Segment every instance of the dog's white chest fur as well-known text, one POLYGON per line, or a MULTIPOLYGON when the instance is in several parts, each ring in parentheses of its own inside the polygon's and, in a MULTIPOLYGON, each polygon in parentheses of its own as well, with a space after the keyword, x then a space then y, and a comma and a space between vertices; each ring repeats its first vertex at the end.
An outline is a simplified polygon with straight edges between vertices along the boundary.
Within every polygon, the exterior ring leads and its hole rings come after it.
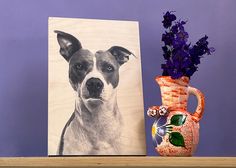
MULTIPOLYGON (((110 115, 99 115, 94 118, 89 120, 86 123, 86 117, 81 120, 80 115, 75 112, 74 117, 71 121, 67 126, 64 133, 63 140, 63 155, 72 155, 70 154, 79 155, 116 155, 120 154, 120 144, 121 124, 121 117, 119 111, 114 116, 110 115)), ((114 113, 109 113, 112 114, 114 113)))

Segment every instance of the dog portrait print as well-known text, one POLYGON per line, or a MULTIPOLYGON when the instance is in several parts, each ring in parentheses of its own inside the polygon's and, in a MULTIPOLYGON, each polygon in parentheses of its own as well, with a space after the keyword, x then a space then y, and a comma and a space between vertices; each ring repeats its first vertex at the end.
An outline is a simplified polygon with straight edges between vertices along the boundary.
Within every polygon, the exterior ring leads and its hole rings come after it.
POLYGON ((144 118, 142 88, 141 67, 141 61, 139 43, 138 22, 128 21, 118 21, 60 18, 49 18, 49 72, 48 125, 48 155, 145 155, 145 149, 144 118))

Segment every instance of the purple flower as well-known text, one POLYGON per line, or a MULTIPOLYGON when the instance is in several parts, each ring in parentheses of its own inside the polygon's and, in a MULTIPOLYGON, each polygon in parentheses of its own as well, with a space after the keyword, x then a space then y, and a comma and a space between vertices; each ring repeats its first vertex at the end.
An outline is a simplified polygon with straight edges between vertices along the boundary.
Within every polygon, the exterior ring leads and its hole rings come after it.
POLYGON ((165 70, 172 69, 174 66, 171 60, 167 60, 166 63, 167 64, 162 64, 161 67, 164 71, 165 70))
POLYGON ((162 34, 162 40, 165 44, 166 45, 171 45, 173 40, 174 40, 174 36, 173 33, 169 32, 168 34, 167 32, 164 34, 162 34))
POLYGON ((196 70, 197 72, 197 67, 193 65, 192 67, 186 69, 186 76, 190 77, 190 75, 191 77, 196 70))
POLYGON ((202 55, 203 51, 200 50, 196 47, 194 47, 190 49, 189 52, 191 56, 191 61, 192 61, 194 65, 196 65, 200 64, 200 59, 201 57, 200 56, 202 55))
POLYGON ((173 62, 171 60, 167 60, 166 64, 162 64, 162 68, 164 71, 163 70, 163 75, 167 74, 171 76, 173 79, 177 79, 177 78, 181 77, 181 74, 183 77, 183 74, 179 65, 180 65, 180 62, 177 61, 173 62))
POLYGON ((197 41, 195 45, 191 46, 191 44, 187 43, 189 36, 189 35, 185 30, 184 25, 188 22, 179 20, 180 21, 175 21, 176 20, 176 16, 170 12, 168 11, 167 11, 164 16, 164 20, 162 21, 163 25, 166 30, 164 34, 162 34, 162 41, 166 44, 162 47, 163 53, 163 55, 166 61, 166 63, 161 65, 161 67, 163 71, 162 75, 166 76, 170 76, 174 79, 177 79, 183 76, 186 76, 191 77, 196 70, 197 72, 197 65, 200 64, 200 60, 205 54, 210 55, 213 51, 214 53, 215 49, 211 47, 208 47, 208 40, 207 42, 208 36, 206 36, 206 35, 197 41), (173 23, 175 20, 174 24, 173 23))
POLYGON ((173 21, 176 20, 176 16, 173 14, 170 13, 172 12, 167 11, 163 17, 164 19, 162 22, 164 27, 167 28, 169 28, 172 24, 173 21))
POLYGON ((183 31, 181 31, 177 33, 176 36, 179 41, 182 41, 187 42, 189 36, 187 32, 183 31))
POLYGON ((177 24, 180 31, 184 31, 184 25, 187 23, 184 21, 180 21, 175 24, 177 24))
POLYGON ((209 48, 208 49, 207 54, 210 55, 211 55, 211 53, 215 52, 215 48, 211 47, 209 48))
POLYGON ((175 68, 171 71, 169 71, 170 75, 173 79, 177 79, 183 76, 184 75, 182 71, 179 69, 175 68))
POLYGON ((185 69, 186 68, 190 67, 192 64, 191 58, 189 57, 187 57, 183 59, 181 68, 185 69))
POLYGON ((208 40, 207 42, 208 36, 205 35, 205 36, 198 40, 198 42, 196 42, 197 45, 202 46, 207 46, 208 44, 208 40))
POLYGON ((175 38, 172 40, 172 44, 175 49, 177 48, 181 48, 185 46, 189 36, 187 32, 185 31, 184 30, 183 25, 179 22, 176 23, 176 24, 171 27, 171 31, 174 35, 175 38))
POLYGON ((185 44, 186 46, 186 42, 182 40, 176 38, 176 40, 175 38, 172 42, 173 47, 175 50, 179 48, 182 48, 185 44))
POLYGON ((191 62, 189 55, 186 51, 182 50, 177 50, 172 56, 172 61, 171 65, 169 62, 166 63, 170 65, 167 67, 173 67, 181 70, 189 65, 191 62))
POLYGON ((179 29, 177 23, 175 26, 174 24, 171 28, 171 32, 174 34, 176 34, 177 33, 179 29))
POLYGON ((168 48, 167 46, 163 46, 162 49, 164 53, 163 55, 166 60, 168 60, 171 56, 171 52, 168 48))
POLYGON ((187 51, 188 52, 191 44, 187 44, 183 46, 183 50, 187 51))
POLYGON ((191 59, 194 64, 195 65, 201 64, 200 63, 200 58, 202 58, 202 55, 206 54, 210 55, 211 53, 215 51, 213 47, 208 48, 208 42, 207 40, 208 38, 209 37, 205 36, 203 37, 199 40, 196 43, 193 47, 189 49, 189 54, 191 55, 191 59))

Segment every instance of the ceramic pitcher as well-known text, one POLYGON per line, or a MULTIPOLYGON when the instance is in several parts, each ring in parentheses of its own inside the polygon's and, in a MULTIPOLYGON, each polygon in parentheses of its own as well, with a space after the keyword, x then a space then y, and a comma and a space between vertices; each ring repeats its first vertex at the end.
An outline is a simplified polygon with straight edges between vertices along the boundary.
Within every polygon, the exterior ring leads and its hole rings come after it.
POLYGON ((161 76, 156 78, 156 82, 159 84, 161 92, 162 104, 161 106, 153 106, 148 109, 148 115, 157 118, 153 124, 152 129, 152 137, 155 149, 161 156, 192 156, 196 149, 199 139, 199 122, 202 117, 204 110, 204 95, 197 89, 189 86, 189 77, 182 77, 178 79, 173 79, 169 76, 161 76), (198 101, 198 104, 195 112, 191 113, 187 112, 187 105, 189 94, 192 94, 196 96, 198 101))

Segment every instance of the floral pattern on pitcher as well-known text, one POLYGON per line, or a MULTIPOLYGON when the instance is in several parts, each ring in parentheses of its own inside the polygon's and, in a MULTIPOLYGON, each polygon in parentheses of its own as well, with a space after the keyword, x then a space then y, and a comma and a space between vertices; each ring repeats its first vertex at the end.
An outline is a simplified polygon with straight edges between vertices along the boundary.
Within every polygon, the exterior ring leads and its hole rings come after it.
MULTIPOLYGON (((181 133, 174 131, 173 132, 173 127, 176 126, 181 126, 185 123, 187 116, 188 115, 177 114, 172 116, 170 120, 170 122, 168 125, 167 122, 168 113, 167 107, 163 106, 160 106, 158 111, 159 115, 158 119, 153 123, 152 128, 152 135, 153 143, 155 147, 161 144, 162 141, 164 136, 167 134, 169 135, 169 139, 168 137, 170 143, 175 146, 185 147, 184 139, 181 133)), ((153 110, 155 112, 156 109, 149 109, 148 111, 150 114, 153 110)))

